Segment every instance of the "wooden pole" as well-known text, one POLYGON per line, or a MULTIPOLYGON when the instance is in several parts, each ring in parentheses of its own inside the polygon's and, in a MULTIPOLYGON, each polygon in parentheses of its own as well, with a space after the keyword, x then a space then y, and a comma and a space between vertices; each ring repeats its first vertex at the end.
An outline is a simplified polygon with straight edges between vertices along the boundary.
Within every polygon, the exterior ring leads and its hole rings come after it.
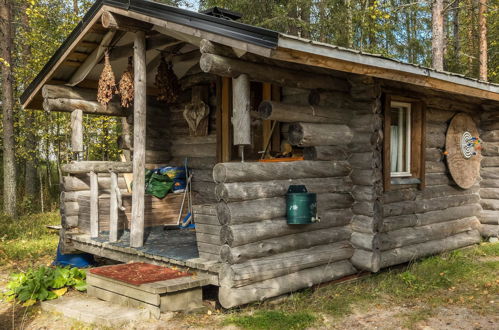
POLYGON ((116 242, 118 239, 118 199, 117 192, 119 191, 117 174, 114 172, 110 172, 111 179, 110 202, 110 225, 109 242, 116 242))
POLYGON ((144 205, 145 183, 144 171, 145 167, 146 117, 146 65, 145 34, 143 31, 135 32, 134 49, 134 141, 133 170, 132 214, 130 243, 131 247, 142 247, 144 242, 144 205))
POLYGON ((79 161, 81 154, 84 150, 83 145, 83 111, 78 109, 71 112, 71 131, 72 129, 71 144, 72 152, 78 153, 77 158, 79 161))
POLYGON ((232 117, 234 145, 251 145, 251 130, 250 107, 250 82, 247 74, 242 74, 236 78, 233 78, 233 115, 232 117))
POLYGON ((98 237, 99 231, 99 206, 98 177, 96 173, 92 171, 89 175, 90 175, 90 227, 91 237, 94 238, 98 237))

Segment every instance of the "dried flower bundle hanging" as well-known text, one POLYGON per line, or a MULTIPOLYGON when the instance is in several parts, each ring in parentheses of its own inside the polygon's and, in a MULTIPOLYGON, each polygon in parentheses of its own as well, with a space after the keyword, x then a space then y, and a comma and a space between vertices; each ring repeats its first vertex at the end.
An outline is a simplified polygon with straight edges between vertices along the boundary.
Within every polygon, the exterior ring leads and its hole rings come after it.
POLYGON ((158 67, 158 71, 155 80, 155 86, 159 89, 159 93, 157 99, 166 103, 173 103, 176 101, 180 88, 178 80, 173 70, 173 66, 170 60, 168 63, 162 54, 160 62, 158 67))
POLYGON ((104 67, 99 79, 98 86, 97 100, 100 104, 107 105, 111 100, 113 96, 116 92, 116 85, 115 76, 110 63, 109 57, 109 53, 110 52, 106 51, 105 56, 105 60, 104 67))
POLYGON ((128 62, 128 66, 121 78, 119 84, 119 92, 121 96, 121 106, 125 108, 129 108, 133 104, 134 94, 134 85, 133 66, 132 62, 134 57, 129 57, 128 62))

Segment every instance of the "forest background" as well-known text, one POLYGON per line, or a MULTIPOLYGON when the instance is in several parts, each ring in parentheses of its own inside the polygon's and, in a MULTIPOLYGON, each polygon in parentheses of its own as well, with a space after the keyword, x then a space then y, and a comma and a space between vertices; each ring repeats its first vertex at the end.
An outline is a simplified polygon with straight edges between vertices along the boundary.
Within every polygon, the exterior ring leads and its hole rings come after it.
MULTIPOLYGON (((428 0, 422 1, 400 0, 189 0, 157 0, 170 5, 196 10, 218 6, 242 13, 242 22, 306 38, 376 54, 406 62, 431 67, 493 82, 499 83, 499 0, 428 0)), ((24 111, 19 104, 19 96, 69 34, 94 1, 88 0, 0 0, 0 49, 2 113, 0 141, 1 149, 0 184, 3 203, 0 212, 10 216, 54 210, 58 207, 59 185, 61 176, 60 165, 71 160, 70 142, 71 138, 69 113, 34 111, 24 111)), ((114 118, 86 115, 84 121, 85 159, 90 160, 119 160, 119 152, 116 141, 121 131, 120 122, 114 118)))

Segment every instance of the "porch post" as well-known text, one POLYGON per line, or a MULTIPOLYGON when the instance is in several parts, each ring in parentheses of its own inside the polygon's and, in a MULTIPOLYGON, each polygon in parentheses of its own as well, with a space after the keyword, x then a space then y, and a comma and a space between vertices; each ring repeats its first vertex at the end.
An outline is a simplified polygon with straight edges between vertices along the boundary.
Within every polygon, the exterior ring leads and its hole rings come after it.
POLYGON ((244 145, 251 145, 251 129, 250 106, 250 82, 247 74, 241 74, 240 76, 232 79, 233 95, 233 114, 232 118, 233 130, 233 141, 234 145, 238 145, 242 161, 244 161, 244 145))
POLYGON ((144 205, 145 183, 145 151, 146 129, 146 57, 145 32, 141 31, 135 32, 134 47, 134 129, 133 136, 134 140, 133 163, 133 180, 132 203, 132 214, 130 238, 130 247, 142 247, 144 242, 144 205))

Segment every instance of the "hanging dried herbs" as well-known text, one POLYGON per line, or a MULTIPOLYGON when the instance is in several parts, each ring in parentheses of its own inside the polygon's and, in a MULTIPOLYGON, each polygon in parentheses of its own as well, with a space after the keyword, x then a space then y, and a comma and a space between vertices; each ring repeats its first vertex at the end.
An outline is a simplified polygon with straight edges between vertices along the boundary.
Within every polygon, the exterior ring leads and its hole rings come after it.
POLYGON ((166 61, 164 55, 161 55, 160 63, 158 67, 158 71, 155 80, 155 86, 159 89, 159 93, 157 99, 166 103, 173 103, 176 101, 178 94, 180 90, 180 86, 177 78, 173 70, 173 66, 171 61, 166 61))
POLYGON ((110 52, 106 51, 105 56, 105 60, 104 67, 99 79, 98 86, 97 100, 100 104, 107 105, 111 100, 113 96, 116 92, 116 83, 115 76, 110 63, 109 57, 109 53, 110 52))
POLYGON ((133 104, 134 94, 134 87, 133 64, 133 57, 129 57, 128 62, 128 66, 121 78, 119 84, 119 92, 121 96, 121 106, 125 108, 129 108, 133 104))

